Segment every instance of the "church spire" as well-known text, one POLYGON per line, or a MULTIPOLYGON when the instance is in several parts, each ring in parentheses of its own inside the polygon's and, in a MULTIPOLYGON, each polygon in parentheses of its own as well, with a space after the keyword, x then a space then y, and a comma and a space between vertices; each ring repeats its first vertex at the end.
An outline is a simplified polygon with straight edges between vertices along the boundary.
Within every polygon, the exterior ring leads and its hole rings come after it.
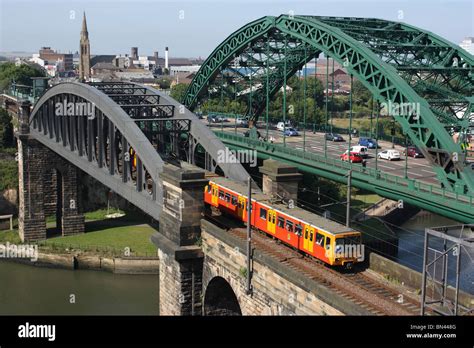
POLYGON ((88 35, 87 24, 85 10, 83 14, 82 29, 81 34, 84 34, 86 38, 87 36, 88 38, 88 35))
POLYGON ((91 75, 90 62, 90 46, 87 27, 86 16, 84 11, 82 26, 82 29, 80 35, 80 47, 79 54, 80 52, 79 71, 79 78, 82 82, 90 80, 91 75))

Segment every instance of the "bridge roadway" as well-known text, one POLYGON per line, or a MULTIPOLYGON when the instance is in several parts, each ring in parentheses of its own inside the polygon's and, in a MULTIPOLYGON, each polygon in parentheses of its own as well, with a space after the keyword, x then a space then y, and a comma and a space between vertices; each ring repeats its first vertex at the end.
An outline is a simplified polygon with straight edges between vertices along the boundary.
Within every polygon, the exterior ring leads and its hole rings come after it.
MULTIPOLYGON (((439 182, 434 171, 426 158, 416 158, 408 157, 407 174, 408 178, 414 179, 420 181, 433 185, 440 186, 439 182)), ((398 161, 390 161, 382 159, 377 159, 377 168, 382 171, 402 177, 405 177, 405 157, 403 154, 405 148, 396 144, 395 149, 399 151, 402 158, 398 161)), ((318 132, 314 134, 310 131, 306 131, 306 151, 324 155, 324 133, 318 132)), ((341 154, 345 152, 348 148, 348 135, 342 135, 345 141, 343 142, 337 142, 327 141, 327 153, 329 158, 339 159, 341 154)), ((299 130, 299 136, 286 137, 286 146, 294 148, 303 151, 304 142, 303 137, 303 130, 299 130)), ((275 126, 271 125, 268 132, 269 136, 274 138, 274 143, 279 144, 283 144, 283 137, 282 132, 277 130, 275 126)), ((368 168, 375 168, 376 149, 369 149, 369 156, 366 163, 368 168)), ((379 142, 380 148, 376 151, 380 152, 387 149, 392 149, 392 143, 381 140, 379 142)), ((233 121, 224 123, 224 131, 236 134, 233 121)), ((258 129, 262 136, 265 136, 265 124, 259 124, 258 129)), ((243 135, 249 128, 237 127, 237 134, 243 135)), ((221 125, 213 123, 210 128, 217 131, 222 129, 221 125)), ((354 137, 351 141, 351 145, 357 145, 360 137, 354 137)))
MULTIPOLYGON (((281 140, 281 132, 272 130, 270 134, 274 134, 278 137, 273 144, 249 138, 243 136, 244 128, 238 128, 236 134, 232 122, 228 122, 226 127, 222 129, 221 124, 214 124, 210 127, 229 148, 240 150, 256 150, 259 158, 271 158, 297 166, 301 171, 312 173, 325 178, 343 183, 347 183, 347 173, 352 168, 352 186, 368 190, 393 200, 398 200, 461 222, 470 223, 474 222, 474 197, 453 192, 441 188, 434 173, 424 159, 409 159, 408 179, 404 177, 404 160, 397 162, 377 159, 378 170, 375 169, 374 149, 365 169, 359 164, 351 164, 340 160, 339 155, 347 149, 347 142, 340 144, 328 143, 328 154, 326 158, 323 153, 324 141, 321 134, 312 135, 307 131, 307 139, 310 151, 302 152, 302 136, 298 137, 287 138, 287 146, 283 147, 281 140)), ((265 125, 259 125, 259 131, 263 136, 265 132, 265 125)), ((381 142, 382 148, 391 148, 391 144, 381 142)))

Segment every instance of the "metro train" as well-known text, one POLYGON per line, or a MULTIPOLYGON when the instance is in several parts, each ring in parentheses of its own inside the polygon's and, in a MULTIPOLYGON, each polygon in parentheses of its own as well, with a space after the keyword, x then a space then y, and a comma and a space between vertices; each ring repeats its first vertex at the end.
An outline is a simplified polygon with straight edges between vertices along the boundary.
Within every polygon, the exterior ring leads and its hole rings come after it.
MULTIPOLYGON (((288 245, 329 265, 343 267, 349 270, 354 264, 363 260, 363 250, 361 246, 361 233, 336 222, 324 218, 297 207, 290 208, 287 204, 273 202, 268 195, 252 190, 251 202, 252 206, 251 226, 277 239, 288 245)), ((246 223, 248 210, 248 189, 246 185, 220 177, 213 177, 205 187, 204 198, 205 204, 216 209, 225 214, 246 223)))

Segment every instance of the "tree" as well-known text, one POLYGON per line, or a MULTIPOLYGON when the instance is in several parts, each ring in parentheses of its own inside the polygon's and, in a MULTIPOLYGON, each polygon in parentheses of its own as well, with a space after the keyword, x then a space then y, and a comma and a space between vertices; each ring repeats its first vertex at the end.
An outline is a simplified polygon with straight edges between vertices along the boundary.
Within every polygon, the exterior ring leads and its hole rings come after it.
POLYGON ((14 147, 15 146, 13 130, 13 126, 11 122, 11 118, 7 111, 5 109, 1 108, 0 109, 0 148, 14 147))
POLYGON ((45 76, 44 72, 29 65, 25 64, 18 66, 11 62, 8 62, 0 64, 0 90, 2 91, 8 88, 11 83, 14 82, 25 85, 32 86, 32 77, 43 77, 45 76))
POLYGON ((181 101, 182 101, 186 92, 188 85, 188 84, 183 83, 179 83, 177 84, 176 84, 171 87, 170 96, 176 100, 181 101))

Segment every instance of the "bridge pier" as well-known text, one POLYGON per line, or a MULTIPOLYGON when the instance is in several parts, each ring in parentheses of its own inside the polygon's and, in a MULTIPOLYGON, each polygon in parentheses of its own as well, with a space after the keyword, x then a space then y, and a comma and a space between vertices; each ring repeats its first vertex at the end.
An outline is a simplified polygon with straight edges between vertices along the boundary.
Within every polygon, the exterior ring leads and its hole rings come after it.
POLYGON ((274 197, 282 198, 286 201, 292 200, 296 205, 297 199, 299 182, 303 179, 303 175, 299 173, 296 167, 271 159, 263 160, 263 165, 258 169, 263 176, 263 192, 274 197))
POLYGON ((173 165, 165 164, 160 175, 163 187, 163 206, 160 218, 159 232, 152 236, 152 240, 158 248, 160 263, 159 291, 160 315, 202 315, 202 275, 203 255, 200 245, 201 232, 200 227, 200 220, 204 208, 203 195, 204 187, 207 183, 203 171, 193 166, 186 168, 179 168, 173 165))
POLYGON ((18 152, 19 186, 19 234, 22 241, 34 241, 46 239, 46 217, 56 213, 57 228, 60 228, 63 236, 75 234, 84 233, 84 216, 82 212, 79 186, 80 180, 80 170, 36 140, 29 136, 29 117, 30 103, 21 103, 19 113, 19 125, 17 134, 18 152))

